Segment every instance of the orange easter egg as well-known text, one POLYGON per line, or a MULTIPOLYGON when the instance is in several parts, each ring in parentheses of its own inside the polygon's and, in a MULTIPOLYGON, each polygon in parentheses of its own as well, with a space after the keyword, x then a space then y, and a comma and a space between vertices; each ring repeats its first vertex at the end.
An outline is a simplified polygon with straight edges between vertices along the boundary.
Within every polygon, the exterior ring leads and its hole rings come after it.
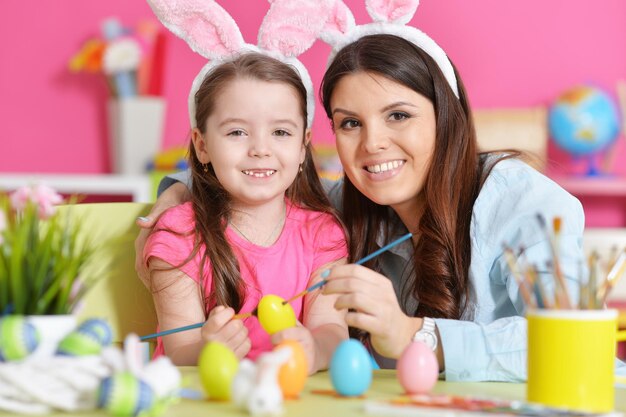
POLYGON ((281 297, 269 294, 262 297, 258 305, 257 311, 258 319, 261 325, 266 332, 271 335, 278 332, 296 325, 296 318, 295 313, 290 303, 282 304, 285 300, 281 297))
POLYGON ((286 346, 292 348, 292 354, 289 360, 279 368, 278 379, 279 385, 285 398, 298 398, 300 393, 304 387, 308 374, 308 362, 303 348, 301 344, 294 340, 285 340, 277 345, 275 349, 286 346))

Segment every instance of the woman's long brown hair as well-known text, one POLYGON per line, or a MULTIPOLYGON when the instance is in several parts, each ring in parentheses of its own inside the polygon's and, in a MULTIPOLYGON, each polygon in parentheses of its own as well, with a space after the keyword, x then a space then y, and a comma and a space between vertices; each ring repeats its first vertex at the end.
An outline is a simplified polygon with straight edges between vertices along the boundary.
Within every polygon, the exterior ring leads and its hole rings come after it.
MULTIPOLYGON (((194 249, 186 262, 190 261, 202 248, 204 251, 200 268, 200 277, 204 276, 204 269, 210 260, 212 272, 212 287, 205 302, 206 312, 216 305, 225 305, 239 311, 244 302, 245 290, 237 260, 226 238, 225 232, 230 214, 231 200, 228 193, 219 182, 211 165, 206 174, 191 142, 189 149, 189 157, 192 180, 191 199, 195 216, 194 249)), ((291 86, 299 99, 301 112, 305 126, 307 121, 306 90, 298 74, 292 67, 273 58, 257 53, 247 53, 234 60, 216 67, 204 80, 195 96, 196 104, 196 124, 202 134, 206 134, 206 121, 218 104, 217 97, 227 84, 236 79, 251 79, 291 86)), ((314 166, 311 145, 306 143, 306 154, 301 171, 286 192, 287 198, 297 206, 315 211, 329 213, 339 221, 324 192, 314 166)), ((303 141, 306 134, 302 131, 303 141)))
MULTIPOLYGON (((469 271, 471 259, 470 225, 473 206, 483 182, 492 167, 486 167, 478 152, 475 130, 464 87, 455 69, 458 84, 459 98, 455 96, 439 68, 432 58, 418 47, 403 39, 392 35, 370 35, 359 39, 340 50, 325 73, 320 89, 320 93, 327 116, 332 119, 330 103, 335 86, 344 76, 358 72, 371 72, 385 77, 425 96, 433 103, 436 117, 436 137, 435 148, 422 192, 425 200, 425 207, 416 232, 420 237, 414 249, 412 280, 404 282, 402 306, 407 304, 406 298, 413 295, 419 302, 417 310, 405 312, 414 316, 459 319, 465 314, 471 294, 469 271)), ((377 249, 376 238, 381 230, 388 240, 391 227, 389 220, 389 207, 376 204, 358 191, 345 176, 342 218, 349 234, 350 260, 354 261, 377 249)), ((366 266, 381 271, 378 262, 374 259, 366 266)))

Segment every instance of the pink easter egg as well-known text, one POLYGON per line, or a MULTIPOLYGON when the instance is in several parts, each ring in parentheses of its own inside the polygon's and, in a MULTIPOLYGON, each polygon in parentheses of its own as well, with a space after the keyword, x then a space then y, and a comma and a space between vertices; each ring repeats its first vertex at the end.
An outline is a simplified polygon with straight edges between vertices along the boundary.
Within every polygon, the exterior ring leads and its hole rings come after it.
POLYGON ((423 342, 415 341, 409 344, 405 349, 397 362, 397 378, 407 394, 424 394, 429 392, 433 387, 438 379, 439 367, 435 353, 427 346, 423 342))

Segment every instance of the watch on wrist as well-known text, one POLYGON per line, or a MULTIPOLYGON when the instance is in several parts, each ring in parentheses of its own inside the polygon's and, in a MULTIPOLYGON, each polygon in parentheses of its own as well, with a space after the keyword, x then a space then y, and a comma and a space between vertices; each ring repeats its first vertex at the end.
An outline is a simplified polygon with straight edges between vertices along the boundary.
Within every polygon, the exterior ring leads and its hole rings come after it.
POLYGON ((437 349, 438 339, 436 334, 435 323, 434 319, 426 317, 423 317, 423 323, 422 328, 416 332, 413 338, 413 341, 419 341, 425 344, 434 351, 437 349))

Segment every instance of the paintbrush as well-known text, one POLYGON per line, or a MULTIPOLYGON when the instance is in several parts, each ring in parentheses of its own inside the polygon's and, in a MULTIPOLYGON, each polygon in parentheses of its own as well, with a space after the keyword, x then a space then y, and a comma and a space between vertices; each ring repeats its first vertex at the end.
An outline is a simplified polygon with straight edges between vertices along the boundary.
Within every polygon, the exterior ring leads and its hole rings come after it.
MULTIPOLYGON (((355 262, 355 264, 360 265, 387 251, 388 250, 397 245, 412 237, 412 233, 407 233, 398 239, 355 262)), ((283 301, 282 304, 284 305, 293 301, 321 287, 327 283, 327 280, 321 279, 323 280, 311 286, 299 293, 288 299, 283 301)), ((232 318, 243 318, 258 314, 256 309, 251 312, 236 315, 232 318)), ((320 275, 324 278, 328 276, 331 270, 327 269, 320 275)))
MULTIPOLYGON (((205 323, 205 321, 201 322, 168 330, 158 332, 140 337, 141 342, 142 341, 171 334, 181 332, 198 328, 202 327, 205 323)), ((257 309, 254 309, 252 312, 236 314, 230 319, 241 319, 249 317, 257 314, 257 309)))
POLYGON ((589 295, 588 296, 589 287, 588 282, 583 282, 583 261, 579 259, 578 266, 578 273, 579 295, 579 309, 588 309, 588 305, 589 295))
MULTIPOLYGON (((392 248, 397 245, 407 240, 413 236, 413 233, 408 233, 394 241, 364 257, 355 262, 355 264, 359 265, 363 264, 368 261, 392 248)), ((326 279, 321 279, 323 280, 315 284, 287 300, 283 301, 283 304, 286 304, 295 300, 323 286, 328 282, 326 279)), ((330 270, 328 269, 323 271, 321 275, 322 278, 326 278, 330 274, 330 270)))
POLYGON ((529 263, 525 255, 525 248, 521 247, 519 252, 518 263, 522 263, 525 267, 524 276, 530 292, 534 297, 536 307, 541 309, 546 308, 551 308, 550 300, 547 297, 545 288, 541 279, 536 265, 529 263))
MULTIPOLYGON (((407 240, 412 237, 412 233, 407 233, 407 234, 394 241, 354 263, 358 264, 362 264, 370 260, 397 245, 407 240)), ((205 322, 197 323, 151 334, 139 337, 141 341, 180 332, 202 327, 205 322)), ((324 285, 328 280, 323 280, 319 282, 293 297, 288 300, 283 301, 283 305, 296 299, 324 285)), ((257 307, 253 311, 246 313, 235 314, 231 319, 240 319, 252 316, 257 314, 257 307)), ((329 270, 325 270, 322 276, 328 276, 329 270)))
POLYGON ((180 327, 151 334, 142 336, 139 337, 140 341, 142 341, 158 337, 165 336, 170 334, 189 330, 199 328, 203 326, 205 322, 200 322, 191 325, 185 326, 180 327))
POLYGON ((556 280, 555 291, 555 299, 557 308, 571 309, 572 307, 565 281, 560 268, 559 255, 557 246, 557 242, 559 241, 561 226, 561 218, 556 217, 553 222, 553 226, 555 230, 555 236, 552 236, 547 227, 545 219, 542 214, 537 213, 536 217, 541 228, 545 234, 549 244, 553 260, 553 269, 556 280))
POLYGON ((509 246, 503 245, 505 259, 507 263, 508 267, 517 283, 521 294, 525 304, 532 307, 535 306, 533 302, 524 277, 518 267, 514 252, 509 246))
POLYGON ((532 265, 527 266, 527 274, 528 280, 531 285, 532 291, 535 297, 536 303, 538 308, 551 308, 551 305, 546 295, 545 289, 537 270, 536 266, 532 265))
POLYGON ((623 275, 626 270, 626 252, 622 251, 613 265, 611 269, 603 283, 598 291, 597 298, 599 301, 599 308, 601 308, 604 304, 608 295, 616 283, 623 275))
POLYGON ((588 309, 596 309, 597 301, 597 294, 596 290, 597 284, 597 268, 598 254, 595 250, 590 254, 588 263, 589 265, 589 278, 587 287, 588 287, 587 291, 588 301, 587 305, 588 309))
MULTIPOLYGON (((142 336, 139 338, 141 342, 142 341, 159 337, 165 336, 171 334, 190 330, 202 327, 206 322, 201 322, 168 330, 162 331, 147 335, 142 336)), ((241 319, 252 316, 257 314, 257 308, 251 312, 238 314, 234 315, 231 319, 241 319)))

